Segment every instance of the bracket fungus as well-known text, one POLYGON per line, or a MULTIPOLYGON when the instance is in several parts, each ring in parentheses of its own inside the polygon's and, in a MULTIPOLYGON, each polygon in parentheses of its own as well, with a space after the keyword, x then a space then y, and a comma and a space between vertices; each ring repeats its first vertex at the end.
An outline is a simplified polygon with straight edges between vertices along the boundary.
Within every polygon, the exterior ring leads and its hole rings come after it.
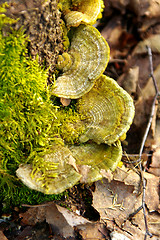
POLYGON ((114 145, 108 146, 104 144, 98 145, 96 143, 88 144, 83 144, 79 146, 75 146, 73 145, 68 148, 61 146, 53 146, 53 152, 45 155, 43 161, 47 164, 43 171, 39 170, 34 173, 34 167, 30 164, 24 164, 20 165, 16 172, 19 179, 26 185, 30 188, 47 194, 56 194, 61 193, 67 189, 72 187, 79 182, 90 183, 99 180, 103 178, 103 174, 101 170, 107 171, 109 168, 112 172, 120 161, 122 156, 122 150, 120 142, 118 142, 114 145), (48 163, 57 165, 54 170, 49 170, 48 163), (84 168, 87 169, 84 174, 84 168))
POLYGON ((34 173, 34 166, 30 164, 24 164, 20 165, 16 172, 17 175, 20 180, 27 186, 32 189, 42 192, 46 194, 57 194, 62 192, 69 188, 73 187, 80 180, 81 176, 74 168, 73 166, 69 164, 70 160, 71 157, 73 162, 73 160, 74 160, 69 149, 66 147, 60 146, 56 145, 58 146, 53 146, 52 153, 50 153, 46 154, 43 158, 44 163, 44 167, 43 169, 41 165, 38 169, 36 166, 36 170, 34 173), (48 168, 48 163, 58 166, 51 170, 49 166, 48 168))
POLYGON ((109 54, 110 50, 108 45, 104 38, 101 35, 97 29, 89 25, 80 25, 78 28, 74 29, 74 33, 71 40, 71 44, 70 49, 68 53, 67 52, 59 56, 57 66, 63 71, 62 75, 58 77, 55 83, 55 86, 53 90, 53 94, 59 97, 74 99, 80 98, 81 96, 90 91, 93 86, 95 81, 104 71, 108 63, 109 59, 109 54))
POLYGON ((66 25, 69 27, 76 27, 80 25, 81 24, 94 24, 98 18, 101 18, 101 13, 104 7, 104 4, 102 0, 74 0, 73 2, 72 0, 72 5, 70 9, 66 9, 64 12, 65 16, 64 17, 66 21, 66 25))
POLYGON ((134 114, 134 108, 133 101, 129 94, 116 83, 116 81, 104 75, 102 75, 96 82, 94 86, 91 91, 81 97, 78 101, 78 108, 80 113, 86 115, 86 119, 84 121, 86 128, 86 132, 80 136, 80 141, 85 142, 89 140, 92 140, 98 144, 103 143, 110 145, 119 139, 124 140, 125 135, 129 128, 133 120, 134 114))
POLYGON ((102 144, 98 145, 95 143, 88 143, 82 144, 78 146, 73 145, 69 147, 69 148, 72 153, 72 155, 75 159, 78 166, 79 172, 80 172, 82 176, 80 180, 81 182, 86 183, 91 183, 95 181, 97 181, 103 178, 104 174, 103 175, 103 171, 107 171, 109 170, 114 171, 121 160, 122 154, 122 149, 120 141, 117 141, 115 145, 109 146, 105 144, 102 144))

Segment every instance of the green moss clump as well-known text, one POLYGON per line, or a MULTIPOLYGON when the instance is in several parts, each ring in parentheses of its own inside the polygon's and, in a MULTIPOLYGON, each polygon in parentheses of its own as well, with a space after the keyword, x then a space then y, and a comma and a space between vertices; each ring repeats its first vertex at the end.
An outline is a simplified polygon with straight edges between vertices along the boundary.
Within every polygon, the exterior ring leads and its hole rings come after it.
MULTIPOLYGON (((72 142, 77 138, 77 134, 72 134, 73 139, 66 136, 65 126, 66 122, 72 122, 79 118, 78 114, 73 111, 65 111, 56 105, 54 101, 51 98, 49 88, 47 85, 48 71, 43 69, 38 63, 38 56, 36 60, 26 57, 28 55, 27 48, 26 48, 28 40, 24 34, 22 29, 18 31, 12 31, 4 36, 1 30, 6 23, 12 23, 11 19, 5 18, 3 14, 0 14, 0 136, 0 186, 1 190, 0 201, 9 204, 19 204, 24 203, 35 204, 34 197, 37 201, 40 194, 43 201, 48 200, 55 199, 54 195, 49 196, 30 190, 21 183, 16 177, 15 172, 18 167, 21 163, 31 163, 35 166, 34 171, 36 171, 39 165, 42 172, 49 166, 42 165, 43 157, 46 153, 49 153, 53 143, 62 144, 66 138, 68 142, 72 142), (28 198, 22 197, 28 195, 28 198)), ((56 169, 57 165, 50 167, 56 169)), ((1 6, 0 10, 5 11, 1 6)))

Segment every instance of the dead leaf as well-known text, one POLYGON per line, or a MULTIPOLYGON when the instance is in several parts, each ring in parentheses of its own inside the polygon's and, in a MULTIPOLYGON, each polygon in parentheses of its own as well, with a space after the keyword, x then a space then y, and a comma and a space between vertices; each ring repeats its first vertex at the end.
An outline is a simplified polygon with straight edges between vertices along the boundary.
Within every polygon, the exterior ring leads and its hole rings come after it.
POLYGON ((153 53, 160 53, 160 34, 154 34, 156 35, 152 35, 150 36, 146 39, 138 43, 134 50, 133 51, 132 55, 133 53, 133 55, 138 54, 143 54, 147 53, 146 45, 147 47, 148 45, 151 49, 153 53))
POLYGON ((122 182, 113 180, 110 184, 108 181, 104 179, 103 183, 99 181, 95 183, 96 185, 96 189, 94 193, 93 191, 93 206, 100 214, 101 219, 105 220, 106 219, 110 220, 111 221, 115 221, 118 226, 120 227, 123 223, 135 209, 135 205, 138 201, 139 205, 141 205, 141 196, 137 196, 133 193, 134 187, 128 185, 128 186, 123 183, 122 182))
POLYGON ((74 168, 78 173, 79 171, 77 167, 75 157, 74 159, 72 155, 69 156, 68 164, 69 164, 74 167, 74 168))
POLYGON ((112 174, 111 170, 107 170, 107 171, 103 169, 101 169, 100 174, 105 178, 109 181, 107 182, 111 182, 112 179, 113 181, 113 172, 112 174))
POLYGON ((156 17, 160 17, 160 1, 158 0, 150 0, 149 2, 150 6, 149 7, 145 13, 145 15, 149 17, 150 18, 156 17))
POLYGON ((130 68, 126 74, 123 74, 123 76, 121 75, 122 76, 118 79, 118 83, 120 82, 121 84, 120 85, 131 95, 132 93, 136 93, 137 86, 139 75, 139 67, 137 66, 130 68))
POLYGON ((79 226, 75 229, 77 229, 79 233, 82 238, 82 240, 104 240, 106 239, 104 234, 101 231, 101 229, 105 228, 103 224, 98 222, 99 223, 89 223, 82 226, 79 226))
POLYGON ((130 238, 126 237, 124 234, 114 231, 110 234, 111 240, 130 240, 130 238))
POLYGON ((91 222, 86 219, 73 212, 72 212, 65 208, 58 205, 56 205, 56 206, 58 210, 64 217, 70 226, 74 227, 75 226, 83 224, 89 223, 91 222))
POLYGON ((156 176, 160 177, 160 120, 158 120, 160 119, 156 120, 155 132, 154 139, 154 143, 152 144, 152 148, 154 151, 152 157, 151 163, 149 167, 148 172, 154 174, 156 176))
POLYGON ((46 206, 46 221, 50 224, 52 228, 54 233, 58 234, 58 233, 65 237, 74 237, 74 229, 73 227, 81 224, 85 224, 91 222, 89 221, 75 213, 71 212, 67 209, 53 203, 48 206, 46 206))
POLYGON ((27 225, 34 226, 36 224, 44 221, 46 217, 45 214, 45 207, 43 207, 40 205, 36 207, 33 207, 29 208, 26 212, 22 213, 19 214, 19 217, 23 219, 21 221, 22 225, 27 225))
POLYGON ((32 237, 33 229, 34 228, 30 226, 26 226, 22 231, 23 232, 18 233, 20 234, 13 240, 18 240, 31 239, 32 237))
POLYGON ((8 240, 5 235, 4 235, 2 231, 0 231, 0 239, 3 240, 8 240))
POLYGON ((155 137, 154 135, 155 144, 152 144, 152 148, 155 150, 158 148, 160 148, 160 121, 158 118, 156 122, 155 137))
MULTIPOLYGON (((156 93, 155 94, 155 89, 152 78, 149 78, 149 79, 146 86, 142 89, 142 97, 143 99, 147 99, 151 97, 154 97, 156 93)), ((160 64, 159 64, 154 71, 154 73, 153 73, 157 83, 158 89, 160 89, 160 64)))
POLYGON ((68 236, 74 237, 74 229, 68 223, 64 216, 58 211, 57 207, 54 203, 46 207, 46 220, 49 225, 50 223, 50 225, 52 229, 54 234, 59 234, 65 237, 70 237, 68 236))
POLYGON ((124 164, 121 168, 117 168, 115 172, 114 173, 114 180, 118 181, 123 182, 126 184, 124 185, 129 185, 134 186, 134 189, 133 193, 138 193, 138 190, 140 182, 140 178, 138 174, 134 171, 128 168, 124 167, 124 164))
POLYGON ((148 170, 148 172, 158 177, 160 177, 160 168, 156 168, 150 167, 148 170))
MULTIPOLYGON (((135 239, 132 235, 132 233, 130 234, 131 230, 129 229, 123 231, 123 229, 127 219, 130 215, 132 213, 141 205, 141 196, 137 196, 133 194, 133 190, 134 190, 133 186, 128 186, 121 182, 113 180, 110 184, 107 180, 104 180, 103 183, 99 181, 100 182, 96 182, 96 189, 94 193, 93 194, 93 207, 100 213, 101 219, 102 221, 106 223, 107 227, 110 231, 119 230, 117 231, 123 234, 130 239, 134 240, 135 239)), ((133 226, 135 233, 137 229, 137 236, 140 234, 140 238, 136 238, 137 239, 135 240, 139 240, 143 239, 143 232, 139 229, 139 225, 138 227, 133 226)), ((143 223, 143 213, 141 213, 141 219, 143 223)))
POLYGON ((152 156, 152 161, 150 165, 151 167, 156 168, 160 168, 160 147, 157 147, 155 150, 155 151, 152 156))
POLYGON ((81 183, 86 183, 88 178, 88 173, 90 172, 91 166, 86 165, 83 165, 79 166, 79 171, 82 176, 80 180, 81 183))
MULTIPOLYGON (((123 234, 130 239, 134 239, 139 240, 143 239, 146 231, 145 226, 143 211, 141 210, 133 216, 131 215, 142 205, 142 195, 134 194, 134 188, 140 183, 140 178, 138 174, 132 170, 123 167, 122 169, 117 169, 117 171, 113 174, 114 180, 112 180, 110 184, 105 178, 102 183, 99 181, 95 183, 96 187, 95 192, 93 192, 93 206, 100 214, 101 220, 106 223, 107 227, 110 231, 116 231, 123 234)), ((147 180, 146 192, 146 204, 150 212, 159 211, 159 195, 158 190, 159 182, 159 178, 146 172, 144 176, 147 180)), ((146 211, 147 222, 150 218, 150 213, 146 211)), ((153 234, 157 234, 157 230, 154 232, 153 228, 151 228, 153 234)), ((156 225, 158 230, 158 219, 156 225)))
POLYGON ((149 229, 152 234, 157 236, 158 237, 159 237, 159 238, 158 238, 155 239, 160 239, 160 222, 160 214, 156 213, 153 213, 149 215, 148 221, 149 229))
POLYGON ((132 236, 131 239, 142 240, 144 239, 145 231, 145 229, 143 217, 143 213, 141 211, 140 214, 140 218, 141 220, 138 225, 136 220, 135 222, 135 218, 133 222, 133 219, 132 222, 128 220, 124 223, 123 228, 123 229, 125 232, 129 232, 131 235, 132 236))
POLYGON ((119 47, 118 49, 119 43, 119 39, 122 33, 122 29, 123 30, 121 22, 122 22, 122 17, 120 16, 116 16, 112 18, 111 19, 103 29, 101 32, 101 35, 106 39, 109 44, 110 48, 110 58, 113 59, 114 59, 115 56, 119 54, 119 47))
POLYGON ((145 201, 148 208, 150 212, 152 212, 158 210, 159 204, 159 178, 155 176, 152 174, 145 172, 144 171, 144 176, 147 181, 147 183, 145 195, 145 201))

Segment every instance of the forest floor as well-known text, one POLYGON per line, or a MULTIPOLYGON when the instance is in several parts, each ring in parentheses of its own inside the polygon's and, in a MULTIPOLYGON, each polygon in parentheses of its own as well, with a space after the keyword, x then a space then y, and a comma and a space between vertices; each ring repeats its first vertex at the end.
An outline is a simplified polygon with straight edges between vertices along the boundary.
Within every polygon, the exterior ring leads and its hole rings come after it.
POLYGON ((133 98, 135 106, 135 117, 132 125, 123 144, 123 164, 122 168, 118 168, 112 175, 102 181, 98 181, 90 186, 84 185, 78 185, 69 190, 62 201, 45 203, 41 205, 33 206, 24 206, 21 208, 14 207, 11 214, 1 216, 0 229, 0 240, 19 240, 28 239, 32 240, 63 239, 97 239, 130 240, 135 239, 137 240, 148 239, 152 236, 151 240, 156 240, 160 239, 160 190, 159 186, 160 168, 160 117, 159 96, 155 98, 156 92, 156 87, 160 90, 160 1, 150 0, 141 1, 113 0, 105 0, 105 7, 102 20, 97 22, 96 26, 99 30, 104 38, 108 41, 111 51, 111 55, 109 64, 106 69, 105 74, 115 79, 133 98), (145 139, 144 136, 149 120, 151 123, 150 130, 145 139), (156 85, 152 82, 154 77, 156 81, 156 85), (142 147, 142 156, 139 155, 142 147), (141 156, 141 165, 138 161, 141 156), (152 71, 152 62, 153 64, 153 76, 152 71))

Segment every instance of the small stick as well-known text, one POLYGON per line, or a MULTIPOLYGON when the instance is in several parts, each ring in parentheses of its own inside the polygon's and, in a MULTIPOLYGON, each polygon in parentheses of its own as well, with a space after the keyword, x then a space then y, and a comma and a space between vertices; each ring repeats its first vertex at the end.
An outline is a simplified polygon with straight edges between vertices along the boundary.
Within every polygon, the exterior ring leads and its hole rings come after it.
MULTIPOLYGON (((143 171, 142 166, 141 159, 144 147, 146 141, 150 128, 154 114, 155 110, 155 106, 157 98, 159 94, 157 83, 154 76, 153 71, 152 53, 151 49, 148 45, 147 47, 148 52, 150 67, 150 75, 152 78, 156 93, 154 98, 153 101, 151 111, 150 117, 144 134, 141 145, 139 153, 139 160, 138 158, 139 165, 141 172, 142 181, 143 185, 142 205, 144 218, 146 231, 144 239, 145 240, 147 239, 147 235, 151 237, 152 237, 152 235, 149 231, 148 226, 146 215, 145 200, 145 199, 146 181, 143 175, 143 171)), ((145 169, 144 170, 145 172, 145 169)))
MULTIPOLYGON (((142 183, 143 187, 142 198, 142 204, 134 213, 129 216, 132 217, 136 214, 142 209, 143 209, 143 211, 145 226, 146 231, 145 233, 144 240, 146 240, 148 235, 149 236, 152 237, 152 235, 149 231, 148 226, 146 214, 145 201, 145 200, 146 180, 143 175, 143 170, 141 160, 144 147, 146 141, 150 128, 154 114, 155 110, 156 101, 158 96, 159 96, 159 92, 156 80, 154 76, 153 69, 152 52, 150 47, 148 46, 146 46, 147 48, 149 58, 150 70, 150 75, 153 81, 153 82, 155 89, 155 94, 152 105, 150 116, 145 132, 142 140, 141 145, 138 156, 140 157, 135 161, 131 161, 130 163, 138 163, 140 168, 142 183)), ((145 172, 145 169, 144 170, 145 172)))

